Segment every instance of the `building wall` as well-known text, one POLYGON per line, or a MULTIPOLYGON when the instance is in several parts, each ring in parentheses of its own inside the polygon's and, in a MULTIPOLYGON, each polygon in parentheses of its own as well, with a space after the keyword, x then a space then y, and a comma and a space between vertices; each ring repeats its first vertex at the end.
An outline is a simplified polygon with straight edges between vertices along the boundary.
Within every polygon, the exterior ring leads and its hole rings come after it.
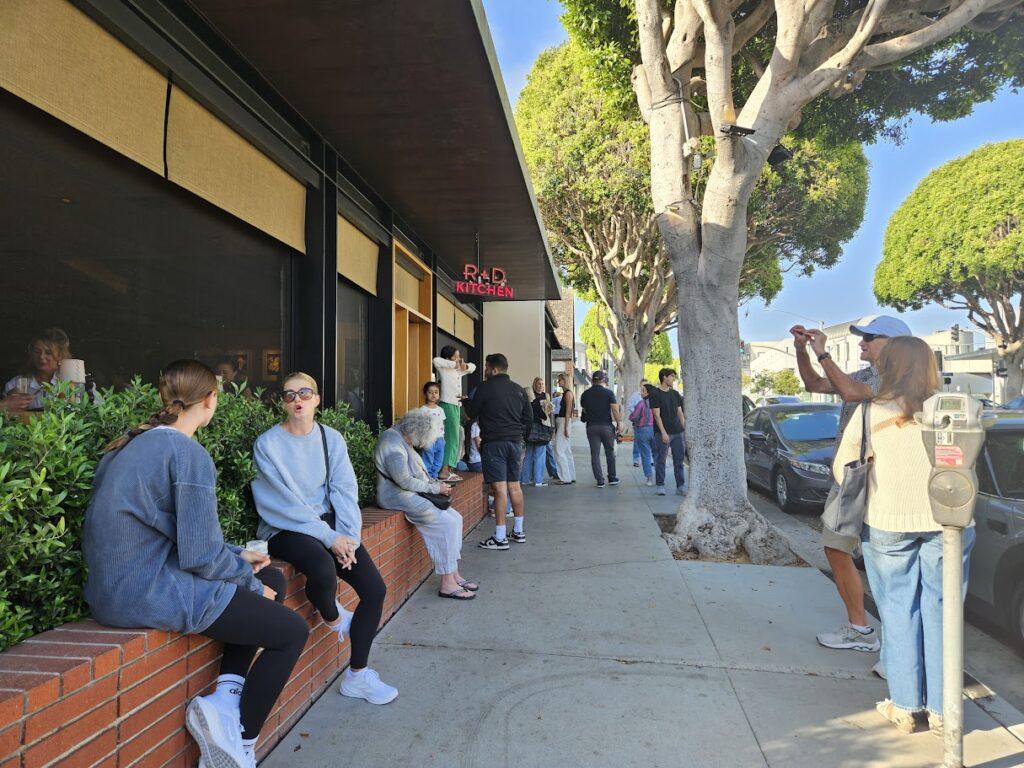
POLYGON ((544 376, 547 368, 545 341, 545 301, 521 301, 499 302, 485 302, 483 310, 483 356, 500 352, 508 358, 510 378, 524 386, 529 386, 536 376, 544 376))

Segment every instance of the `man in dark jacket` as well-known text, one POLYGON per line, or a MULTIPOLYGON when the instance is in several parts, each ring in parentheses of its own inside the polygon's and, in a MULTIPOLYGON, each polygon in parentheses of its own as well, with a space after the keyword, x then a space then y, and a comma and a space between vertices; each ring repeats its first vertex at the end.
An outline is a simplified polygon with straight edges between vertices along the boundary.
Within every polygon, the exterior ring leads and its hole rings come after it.
POLYGON ((479 385, 464 407, 469 418, 478 420, 481 438, 480 454, 485 481, 491 484, 495 503, 496 533, 479 544, 481 548, 500 551, 510 549, 506 532, 506 508, 510 499, 514 518, 514 526, 510 538, 519 543, 525 543, 523 494, 519 483, 523 444, 533 418, 532 408, 524 389, 512 381, 507 373, 508 363, 506 357, 500 353, 486 356, 484 369, 485 381, 479 385))

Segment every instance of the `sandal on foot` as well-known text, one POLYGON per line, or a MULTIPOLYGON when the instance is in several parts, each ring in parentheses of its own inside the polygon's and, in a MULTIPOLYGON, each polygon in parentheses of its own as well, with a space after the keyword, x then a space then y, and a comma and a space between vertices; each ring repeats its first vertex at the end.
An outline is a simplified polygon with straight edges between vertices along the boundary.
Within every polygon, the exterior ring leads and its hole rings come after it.
POLYGON ((928 722, 930 732, 935 736, 939 738, 944 738, 943 729, 944 723, 943 716, 929 712, 927 720, 928 722))
POLYGON ((475 598, 476 593, 461 587, 458 590, 448 593, 438 590, 438 597, 457 600, 471 600, 475 598))
POLYGON ((916 725, 913 713, 898 707, 888 698, 876 704, 876 710, 902 733, 909 734, 914 733, 916 725))
POLYGON ((467 590, 471 592, 475 592, 479 589, 479 585, 471 581, 467 580, 462 580, 457 583, 462 589, 467 590))
POLYGON ((460 482, 464 479, 452 472, 445 478, 440 482, 451 483, 455 483, 460 482))

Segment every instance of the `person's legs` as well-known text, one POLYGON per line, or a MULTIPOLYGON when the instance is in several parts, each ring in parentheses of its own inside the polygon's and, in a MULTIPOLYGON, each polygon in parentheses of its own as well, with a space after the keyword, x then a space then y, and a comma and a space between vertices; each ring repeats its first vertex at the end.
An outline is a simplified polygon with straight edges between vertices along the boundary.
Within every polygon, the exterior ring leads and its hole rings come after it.
POLYGON ((655 482, 659 489, 663 488, 665 481, 666 465, 666 460, 669 450, 669 444, 663 441, 660 433, 655 429, 654 440, 656 450, 654 464, 655 482))
POLYGON ((678 434, 670 436, 670 448, 672 457, 674 477, 677 490, 682 490, 685 485, 685 472, 684 468, 685 450, 685 442, 683 432, 678 434))
POLYGON ((864 608, 864 592, 862 580, 851 553, 825 545, 824 551, 835 580, 836 587, 847 611, 847 617, 850 624, 857 626, 867 626, 868 622, 864 608))
POLYGON ((632 449, 632 458, 634 467, 640 466, 640 463, 642 459, 642 453, 638 437, 638 430, 643 428, 634 428, 634 437, 632 449))
POLYGON ((334 627, 340 618, 337 606, 337 563, 331 552, 318 540, 306 535, 288 531, 282 531, 270 538, 268 544, 269 554, 275 558, 291 563, 296 569, 306 577, 305 593, 310 602, 328 625, 334 627))
POLYGON ((561 417, 556 420, 556 432, 554 437, 555 455, 559 480, 564 483, 570 483, 576 480, 575 466, 571 451, 570 438, 563 433, 566 427, 566 419, 561 417))
POLYGON ((449 471, 456 466, 460 458, 458 454, 459 436, 459 429, 461 417, 460 405, 442 402, 440 404, 445 415, 444 436, 444 446, 441 470, 446 477, 449 471))
POLYGON ((532 454, 531 451, 534 446, 526 443, 525 452, 518 476, 520 484, 529 485, 534 482, 531 475, 533 468, 532 454))
POLYGON ((446 443, 444 437, 440 437, 430 447, 423 449, 422 454, 425 466, 430 477, 435 478, 439 476, 442 466, 446 443))
POLYGON ((554 457, 554 451, 553 440, 545 444, 545 465, 548 476, 553 479, 558 479, 557 464, 554 457))
POLYGON ((644 427, 637 427, 634 431, 634 444, 635 448, 639 453, 640 461, 644 475, 648 480, 652 479, 653 469, 653 427, 648 426, 644 427))
POLYGON ((599 485, 603 485, 605 480, 600 462, 601 434, 599 426, 588 424, 586 431, 589 446, 592 470, 595 480, 599 485))
POLYGON ((900 711, 915 712, 924 709, 924 677, 923 632, 920 603, 921 573, 920 550, 922 542, 917 534, 889 532, 866 528, 863 549, 870 582, 886 635, 886 672, 891 701, 900 711))
POLYGON ((351 649, 351 667, 356 671, 366 666, 370 649, 381 619, 386 593, 386 586, 370 555, 362 544, 355 552, 355 562, 350 569, 337 568, 337 575, 353 588, 360 600, 353 615, 350 631, 351 649))
POLYGON ((615 453, 617 444, 615 438, 614 426, 606 425, 601 428, 601 439, 604 449, 608 473, 608 478, 610 482, 618 482, 618 477, 616 467, 616 457, 615 453))
POLYGON ((535 485, 542 485, 544 480, 544 476, 546 453, 549 443, 547 444, 530 446, 533 450, 532 461, 532 474, 535 485))

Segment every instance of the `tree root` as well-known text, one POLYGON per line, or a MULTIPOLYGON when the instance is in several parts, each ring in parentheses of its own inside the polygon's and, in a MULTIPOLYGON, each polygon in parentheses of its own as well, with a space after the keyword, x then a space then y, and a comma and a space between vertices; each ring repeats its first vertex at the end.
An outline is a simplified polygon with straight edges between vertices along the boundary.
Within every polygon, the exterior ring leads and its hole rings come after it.
POLYGON ((794 565, 802 562, 792 551, 784 537, 748 501, 729 509, 710 509, 685 502, 680 510, 674 533, 663 536, 674 551, 696 553, 701 560, 736 562, 744 552, 752 564, 794 565))

